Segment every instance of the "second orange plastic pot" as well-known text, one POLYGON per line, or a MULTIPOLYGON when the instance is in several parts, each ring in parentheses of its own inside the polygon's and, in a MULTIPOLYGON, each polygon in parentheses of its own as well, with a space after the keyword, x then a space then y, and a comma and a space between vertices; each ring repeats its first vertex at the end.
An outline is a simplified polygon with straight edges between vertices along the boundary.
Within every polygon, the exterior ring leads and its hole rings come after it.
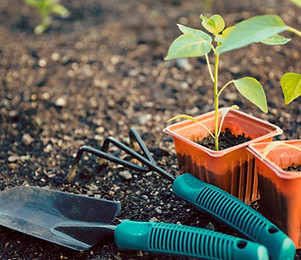
MULTIPOLYGON (((228 128, 233 134, 238 135, 244 134, 246 136, 251 138, 251 141, 229 148, 219 151, 212 150, 196 143, 209 135, 205 128, 195 122, 188 120, 168 126, 163 131, 171 135, 173 138, 177 155, 180 173, 189 172, 205 182, 215 185, 247 203, 251 203, 259 198, 258 185, 258 178, 254 168, 254 156, 246 148, 251 142, 271 141, 273 136, 281 134, 282 130, 278 127, 274 125, 239 111, 235 110, 230 110, 225 117, 222 127, 222 131, 228 128)), ((195 118, 207 127, 210 131, 214 132, 214 111, 202 115, 195 118)), ((222 115, 219 110, 219 122, 221 121, 222 115)))
MULTIPOLYGON (((278 146, 271 150, 271 151, 264 160, 260 160, 264 149, 268 143, 261 143, 259 144, 251 144, 249 150, 256 156, 255 165, 258 172, 259 180, 259 188, 261 196, 260 203, 260 211, 288 235, 292 239, 295 244, 296 248, 301 248, 301 172, 293 171, 295 172, 282 170, 294 164, 297 166, 301 164, 301 153, 296 149, 284 146, 278 146)), ((301 148, 301 140, 291 140, 284 142, 301 148)))

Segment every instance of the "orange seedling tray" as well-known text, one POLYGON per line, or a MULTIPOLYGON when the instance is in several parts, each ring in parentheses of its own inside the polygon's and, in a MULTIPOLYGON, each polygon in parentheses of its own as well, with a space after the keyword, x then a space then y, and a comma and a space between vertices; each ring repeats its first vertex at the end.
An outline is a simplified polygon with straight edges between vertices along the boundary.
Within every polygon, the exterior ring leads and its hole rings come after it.
MULTIPOLYGON (((263 161, 261 157, 264 149, 268 143, 261 143, 259 144, 251 144, 248 149, 255 155, 255 166, 259 176, 260 204, 260 211, 281 229, 292 239, 295 244, 296 248, 301 248, 301 172, 293 172, 282 170, 294 164, 297 165, 301 164, 301 152, 296 149, 285 146, 278 146, 271 150, 271 151, 263 161)), ((284 142, 301 148, 301 140, 290 140, 284 142)))
MULTIPOLYGON (((163 130, 166 133, 170 134, 173 138, 177 155, 180 172, 183 173, 187 172, 192 174, 206 182, 217 186, 247 203, 251 203, 259 198, 257 173, 254 170, 254 156, 245 148, 250 144, 254 142, 267 141, 271 141, 273 136, 281 134, 282 130, 278 127, 274 125, 239 111, 235 110, 230 110, 225 117, 222 128, 222 132, 227 128, 237 135, 244 134, 252 140, 236 146, 219 151, 212 150, 194 142, 201 140, 209 135, 207 131, 200 125, 190 120, 186 120, 169 126, 163 130)), ((207 126, 211 132, 214 132, 214 111, 196 117, 196 120, 207 126)), ((219 110, 219 122, 221 121, 222 115, 219 110)))

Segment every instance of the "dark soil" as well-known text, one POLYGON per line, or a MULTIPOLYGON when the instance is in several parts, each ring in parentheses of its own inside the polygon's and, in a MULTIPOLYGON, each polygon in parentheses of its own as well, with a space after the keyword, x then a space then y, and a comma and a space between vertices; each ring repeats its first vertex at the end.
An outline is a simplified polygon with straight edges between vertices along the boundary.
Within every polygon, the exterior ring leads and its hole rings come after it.
MULTIPOLYGON (((227 128, 225 131, 220 133, 219 138, 219 150, 223 150, 240 144, 251 140, 251 138, 244 135, 236 135, 232 134, 231 130, 227 128)), ((215 144, 214 139, 210 136, 209 136, 198 142, 196 142, 212 150, 215 150, 215 144)))
POLYGON ((297 165, 293 164, 292 165, 288 167, 283 169, 283 170, 288 171, 301 171, 301 165, 297 165))
MULTIPOLYGON (((105 137, 111 135, 128 144, 128 129, 135 126, 158 164, 174 175, 179 174, 172 138, 162 133, 166 120, 178 114, 188 114, 194 116, 213 110, 213 89, 204 58, 163 62, 169 45, 180 33, 175 25, 179 23, 201 29, 199 15, 204 12, 204 1, 160 0, 102 1, 63 0, 62 4, 70 10, 71 16, 67 19, 55 18, 51 27, 41 36, 34 35, 33 29, 39 22, 38 14, 21 0, 0 0, 0 190, 22 185, 38 186, 112 200, 121 201, 122 209, 113 223, 117 224, 124 219, 176 223, 211 229, 237 236, 233 230, 227 228, 173 197, 170 190, 171 183, 154 173, 140 174, 120 167, 111 163, 106 168, 98 169, 95 156, 86 155, 74 183, 68 183, 66 178, 78 148, 84 144, 100 148, 105 137), (124 178, 123 170, 132 178, 124 178)), ((284 130, 284 134, 277 139, 300 139, 301 98, 285 106, 279 82, 283 74, 290 71, 301 73, 301 39, 293 35, 284 33, 293 40, 284 46, 268 46, 257 44, 222 55, 220 62, 220 81, 222 85, 232 79, 248 76, 256 77, 266 89, 270 113, 264 114, 234 91, 233 85, 226 89, 220 99, 220 106, 238 105, 241 110, 275 124, 284 130)), ((76 252, 11 230, 0 226, 0 259, 169 259, 173 257, 142 252, 118 250, 114 244, 102 243, 85 252, 76 252)), ((215 0, 212 12, 224 16, 228 26, 254 15, 276 13, 288 24, 301 30, 300 10, 288 0, 245 1, 215 0)), ((125 156, 112 147, 111 153, 121 156, 125 156)), ((295 259, 301 259, 299 250, 295 259)))

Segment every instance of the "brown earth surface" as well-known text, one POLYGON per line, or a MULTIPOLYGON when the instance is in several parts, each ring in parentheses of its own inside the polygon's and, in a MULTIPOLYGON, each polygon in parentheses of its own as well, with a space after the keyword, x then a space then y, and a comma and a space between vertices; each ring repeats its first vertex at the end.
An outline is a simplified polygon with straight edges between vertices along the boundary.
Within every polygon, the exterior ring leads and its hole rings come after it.
MULTIPOLYGON (((118 173, 125 170, 113 164, 101 170, 95 171, 96 157, 86 156, 82 163, 83 167, 72 185, 67 182, 66 177, 79 147, 84 144, 100 148, 105 137, 111 135, 124 142, 128 142, 129 127, 135 127, 152 153, 156 162, 175 176, 178 169, 172 138, 162 132, 167 119, 178 114, 188 114, 194 116, 213 110, 212 87, 204 58, 174 61, 163 61, 170 43, 180 34, 175 24, 179 23, 196 28, 201 28, 199 15, 204 12, 204 1, 191 0, 97 1, 67 0, 61 2, 72 13, 68 19, 55 18, 51 27, 43 34, 38 36, 33 33, 33 29, 40 22, 36 11, 19 0, 0 0, 0 6, 0 177, 0 190, 22 185, 32 185, 119 201, 123 206, 113 224, 117 224, 124 219, 176 223, 211 229, 233 235, 237 234, 205 215, 198 213, 188 205, 175 199, 170 191, 171 183, 154 173, 144 175, 131 171, 127 172, 133 177, 128 181, 118 173)), ((301 39, 288 33, 283 34, 293 40, 284 46, 268 46, 256 44, 222 55, 220 63, 220 84, 244 76, 252 76, 258 79, 264 87, 267 95, 269 111, 266 115, 241 97, 232 86, 226 89, 220 101, 220 106, 238 105, 241 110, 278 125, 285 133, 277 139, 300 139, 301 98, 285 106, 279 82, 285 72, 301 72, 301 39)), ((0 259, 172 259, 176 257, 142 252, 119 250, 114 244, 102 243, 85 252, 77 252, 17 232, 0 226, 0 259)), ((301 10, 288 0, 255 0, 247 1, 215 0, 211 12, 224 16, 227 26, 255 15, 264 14, 278 14, 289 25, 301 29, 301 10)), ((300 250, 296 253, 296 259, 301 259, 300 250)))

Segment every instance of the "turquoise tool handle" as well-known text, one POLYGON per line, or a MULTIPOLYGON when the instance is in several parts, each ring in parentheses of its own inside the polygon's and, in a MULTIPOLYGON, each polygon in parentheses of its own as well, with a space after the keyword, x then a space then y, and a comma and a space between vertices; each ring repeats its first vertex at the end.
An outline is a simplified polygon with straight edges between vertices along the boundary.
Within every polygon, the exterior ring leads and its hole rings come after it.
POLYGON ((272 260, 294 259, 296 249, 292 240, 277 227, 258 212, 235 197, 220 189, 215 186, 206 183, 198 179, 191 174, 185 173, 176 178, 173 184, 172 188, 175 195, 194 205, 197 210, 210 215, 217 220, 222 222, 239 232, 248 238, 266 247, 272 260))
POLYGON ((263 246, 247 240, 208 230, 194 227, 171 224, 151 222, 138 222, 127 220, 118 225, 115 231, 115 241, 118 247, 124 249, 128 249, 141 250, 162 253, 174 254, 182 256, 203 258, 206 259, 232 259, 243 260, 269 259, 267 249, 263 246))

